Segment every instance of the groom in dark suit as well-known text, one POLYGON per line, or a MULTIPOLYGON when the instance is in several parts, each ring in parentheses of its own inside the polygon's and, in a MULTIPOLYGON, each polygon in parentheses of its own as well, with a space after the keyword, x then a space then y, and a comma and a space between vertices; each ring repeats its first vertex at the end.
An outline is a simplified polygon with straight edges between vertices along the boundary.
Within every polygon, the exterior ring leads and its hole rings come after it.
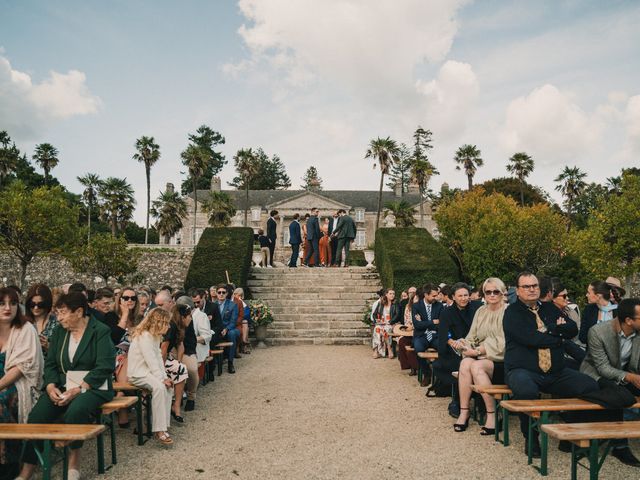
POLYGON ((289 244, 291 245, 292 251, 291 257, 288 266, 292 268, 296 268, 299 254, 299 247, 302 242, 301 231, 301 227, 299 221, 299 214, 295 213, 293 216, 293 220, 289 226, 289 244))
POLYGON ((357 232, 357 228, 353 220, 343 208, 338 212, 340 216, 336 226, 334 229, 332 237, 337 239, 337 249, 333 264, 340 268, 343 249, 345 253, 345 268, 349 265, 350 246, 352 241, 355 239, 357 232))
POLYGON ((270 217, 267 221, 267 237, 269 241, 270 258, 269 263, 270 266, 273 267, 273 262, 277 236, 277 227, 278 211, 273 209, 270 213, 270 217))
POLYGON ((306 224, 307 230, 307 238, 310 247, 304 260, 303 265, 309 267, 308 263, 313 253, 314 257, 314 265, 319 265, 319 242, 321 235, 318 218, 319 210, 315 207, 311 209, 311 215, 306 224))

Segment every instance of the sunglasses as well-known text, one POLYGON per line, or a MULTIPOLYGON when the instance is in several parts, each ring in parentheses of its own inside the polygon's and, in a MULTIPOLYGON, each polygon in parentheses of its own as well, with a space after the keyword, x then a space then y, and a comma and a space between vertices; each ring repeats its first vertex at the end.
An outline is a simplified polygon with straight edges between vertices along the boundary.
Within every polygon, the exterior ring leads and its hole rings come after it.
POLYGON ((569 298, 568 297, 568 294, 564 293, 566 294, 561 294, 557 295, 557 297, 561 297, 565 299, 569 298))
POLYGON ((226 294, 227 292, 223 290, 221 290, 217 291, 217 293, 218 295, 223 294, 227 295, 226 294))
POLYGON ((120 298, 125 301, 135 301, 137 300, 137 296, 121 296, 120 298))
POLYGON ((502 294, 502 291, 498 290, 486 290, 484 291, 485 295, 492 295, 497 296, 502 294))
POLYGON ((32 309, 33 308, 39 308, 41 309, 46 308, 49 306, 44 302, 28 302, 27 306, 32 309))

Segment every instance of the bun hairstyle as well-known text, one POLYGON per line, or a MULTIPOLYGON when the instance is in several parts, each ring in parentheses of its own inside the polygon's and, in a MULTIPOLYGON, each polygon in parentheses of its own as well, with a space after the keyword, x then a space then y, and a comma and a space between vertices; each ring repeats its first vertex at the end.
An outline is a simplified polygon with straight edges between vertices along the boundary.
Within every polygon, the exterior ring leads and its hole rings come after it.
POLYGON ((191 307, 187 305, 184 305, 180 304, 182 305, 177 305, 178 311, 181 316, 184 317, 188 316, 191 312, 191 307))

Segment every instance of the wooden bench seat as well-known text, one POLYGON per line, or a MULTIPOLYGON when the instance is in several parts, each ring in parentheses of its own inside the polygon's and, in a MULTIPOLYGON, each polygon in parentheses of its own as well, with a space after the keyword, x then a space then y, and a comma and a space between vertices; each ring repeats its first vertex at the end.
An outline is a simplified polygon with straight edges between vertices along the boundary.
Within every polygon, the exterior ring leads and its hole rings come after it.
MULTIPOLYGON (((541 427, 549 422, 550 413, 557 412, 599 410, 606 410, 601 405, 577 398, 567 398, 563 399, 544 399, 522 400, 506 400, 501 402, 501 407, 505 413, 505 423, 509 421, 507 412, 525 414, 529 416, 528 437, 529 441, 528 450, 528 464, 532 464, 532 440, 534 437, 534 430, 538 431, 540 435, 540 447, 541 453, 539 470, 542 475, 547 475, 548 471, 547 465, 548 441, 547 435, 541 427)), ((636 398, 636 403, 628 408, 640 408, 640 402, 636 398)))
POLYGON ((136 404, 137 400, 135 397, 128 397, 115 397, 110 401, 102 404, 100 408, 103 415, 108 415, 114 412, 116 412, 122 409, 128 408, 136 404))
POLYGON ((420 358, 426 359, 428 361, 432 362, 438 359, 438 352, 426 351, 424 352, 418 352, 417 355, 420 358))
MULTIPOLYGON (((209 355, 215 358, 217 364, 218 376, 222 375, 223 368, 223 364, 224 348, 232 346, 234 344, 231 342, 221 342, 223 343, 216 344, 215 347, 209 350, 209 355)), ((213 368, 210 368, 211 375, 213 375, 213 368)))
MULTIPOLYGON (((42 450, 35 446, 38 453, 37 457, 42 469, 42 478, 45 480, 50 480, 52 467, 51 456, 54 441, 85 441, 96 437, 101 438, 106 427, 104 425, 64 424, 0 424, 0 425, 0 440, 36 440, 44 442, 42 450)), ((62 448, 63 462, 63 479, 67 480, 68 462, 68 447, 62 448)))
POLYGON ((131 394, 135 394, 137 399, 135 407, 136 411, 136 430, 138 438, 138 445, 143 445, 148 439, 152 437, 152 427, 151 423, 152 415, 152 411, 151 392, 136 386, 128 382, 113 382, 113 391, 131 394), (143 431, 143 416, 142 411, 144 406, 146 410, 146 432, 143 431))
POLYGON ((611 448, 607 441, 613 439, 635 439, 640 438, 640 421, 631 421, 627 422, 606 422, 562 424, 547 424, 541 426, 542 431, 547 435, 558 439, 572 442, 571 469, 571 480, 577 480, 577 470, 578 464, 590 471, 590 480, 597 480, 602 466, 611 448), (605 448, 601 457, 598 449, 601 441, 605 441, 605 448), (580 464, 578 460, 588 457, 589 465, 580 464))
POLYGON ((221 342, 213 346, 220 348, 224 348, 233 346, 233 342, 221 342))
POLYGON ((482 386, 476 385, 472 385, 471 388, 473 392, 480 394, 487 394, 493 396, 496 403, 496 425, 494 439, 497 442, 501 443, 505 446, 509 446, 509 434, 508 415, 502 408, 502 401, 507 400, 511 397, 512 393, 511 389, 507 385, 501 384, 499 385, 482 386), (500 430, 499 426, 502 426, 502 441, 500 438, 500 430))

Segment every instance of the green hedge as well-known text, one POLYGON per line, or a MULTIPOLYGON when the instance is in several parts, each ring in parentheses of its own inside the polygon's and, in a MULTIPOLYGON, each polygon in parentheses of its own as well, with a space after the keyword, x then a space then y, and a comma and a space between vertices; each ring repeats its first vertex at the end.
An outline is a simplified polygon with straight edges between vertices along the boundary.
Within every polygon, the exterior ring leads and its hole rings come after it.
POLYGON ((349 262, 351 266, 365 266, 367 265, 367 261, 365 260, 364 251, 362 250, 350 250, 350 262, 349 262))
POLYGON ((417 228, 383 228, 376 231, 375 254, 375 264, 385 287, 392 287, 398 292, 406 289, 411 286, 419 287, 428 282, 437 283, 453 283, 459 279, 458 269, 446 250, 425 229, 417 228))
POLYGON ((253 229, 242 227, 225 227, 223 228, 206 228, 203 233, 197 245, 186 277, 185 284, 186 289, 194 287, 208 288, 219 283, 226 283, 225 271, 229 273, 230 280, 238 287, 246 288, 247 279, 251 265, 254 239, 253 229))

